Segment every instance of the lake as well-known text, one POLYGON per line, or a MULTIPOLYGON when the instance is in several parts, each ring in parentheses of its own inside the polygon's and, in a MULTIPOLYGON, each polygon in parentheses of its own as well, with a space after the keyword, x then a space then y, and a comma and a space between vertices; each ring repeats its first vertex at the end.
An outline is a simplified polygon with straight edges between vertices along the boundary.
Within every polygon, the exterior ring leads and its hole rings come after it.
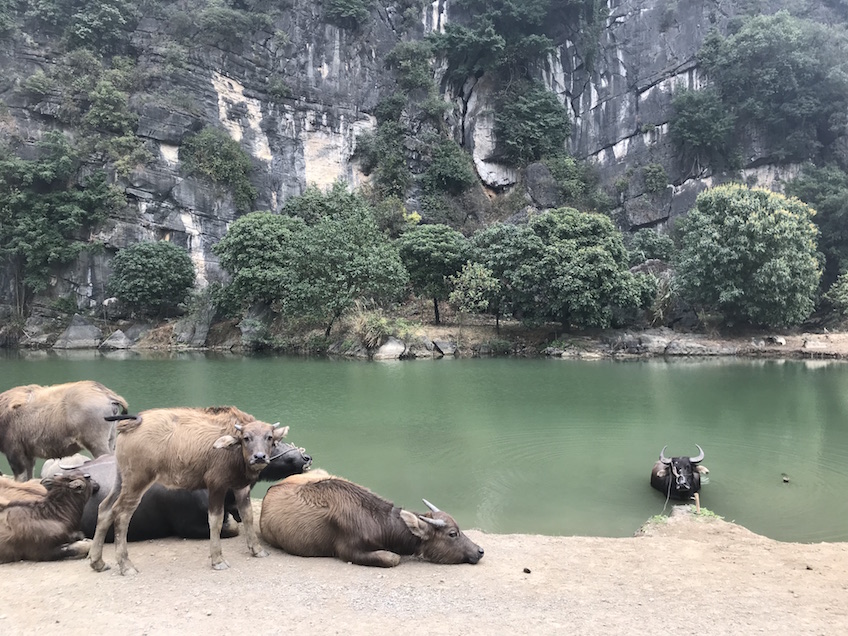
MULTIPOLYGON (((98 380, 128 399, 131 413, 154 407, 234 405, 266 421, 291 425, 288 441, 304 447, 314 458, 314 465, 357 482, 406 508, 423 511, 422 497, 455 516, 461 527, 493 532, 620 537, 632 535, 649 517, 671 510, 663 495, 649 487, 650 470, 664 445, 667 455, 696 455, 701 444, 711 479, 701 492, 701 505, 760 534, 783 541, 848 541, 848 365, 839 361, 665 360, 635 361, 490 358, 378 362, 194 353, 0 352, 0 391, 22 384, 50 384, 86 379, 98 380)), ((8 474, 8 464, 0 456, 0 470, 8 474)))

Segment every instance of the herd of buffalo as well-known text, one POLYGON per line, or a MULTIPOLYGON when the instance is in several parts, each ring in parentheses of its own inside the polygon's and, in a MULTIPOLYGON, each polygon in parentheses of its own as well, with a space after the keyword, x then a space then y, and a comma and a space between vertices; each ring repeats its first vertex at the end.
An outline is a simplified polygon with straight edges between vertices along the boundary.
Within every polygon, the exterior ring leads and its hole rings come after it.
MULTIPOLYGON (((80 381, 50 386, 30 385, 15 387, 0 394, 0 450, 7 458, 15 478, 0 476, 0 563, 22 560, 51 560, 88 557, 93 570, 104 571, 103 543, 113 541, 120 574, 137 573, 128 555, 127 542, 172 536, 210 539, 211 564, 216 570, 229 568, 221 550, 221 538, 238 535, 240 522, 252 556, 268 556, 258 538, 293 555, 334 557, 356 564, 384 567, 397 566, 403 555, 414 555, 431 563, 478 563, 485 552, 462 532, 453 518, 424 499, 429 512, 415 513, 399 507, 359 485, 317 469, 310 470, 311 456, 283 440, 290 429, 261 421, 233 406, 201 408, 160 408, 129 415, 127 400, 98 382, 80 381), (259 481, 275 481, 263 499, 257 533, 249 491, 259 481), (40 480, 33 479, 34 465, 38 458, 46 459, 40 480), (77 454, 85 448, 95 459, 77 454)), ((686 499, 699 491, 704 452, 698 446, 699 456, 666 458, 664 447, 651 474, 651 485, 669 498, 686 499)))

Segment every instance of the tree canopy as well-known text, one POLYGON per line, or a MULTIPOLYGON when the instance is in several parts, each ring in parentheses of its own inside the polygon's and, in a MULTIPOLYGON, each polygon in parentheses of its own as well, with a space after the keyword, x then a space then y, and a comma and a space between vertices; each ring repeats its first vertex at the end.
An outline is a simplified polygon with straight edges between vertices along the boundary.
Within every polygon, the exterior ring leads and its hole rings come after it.
POLYGON ((821 272, 816 243, 819 231, 812 220, 815 212, 801 201, 762 189, 750 189, 740 184, 728 184, 705 191, 698 196, 695 206, 683 220, 681 246, 675 275, 683 298, 704 309, 721 312, 727 323, 774 327, 799 324, 812 313, 821 272))
POLYGON ((138 313, 149 315, 160 315, 174 308, 185 300, 195 281, 195 271, 191 258, 185 249, 167 241, 148 241, 135 244, 118 252, 113 262, 113 273, 109 281, 109 289, 116 297, 138 313))

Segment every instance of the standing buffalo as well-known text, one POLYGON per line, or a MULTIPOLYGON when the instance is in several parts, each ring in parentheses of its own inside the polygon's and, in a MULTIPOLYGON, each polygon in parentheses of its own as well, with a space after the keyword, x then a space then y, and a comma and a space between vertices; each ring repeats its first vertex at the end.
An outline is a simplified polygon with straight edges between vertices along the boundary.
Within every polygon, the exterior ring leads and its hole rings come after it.
POLYGON ((229 567, 222 554, 220 537, 223 521, 226 490, 233 490, 238 511, 244 523, 248 547, 255 557, 268 556, 257 539, 249 494, 261 471, 267 466, 275 443, 284 437, 288 429, 262 422, 234 407, 212 407, 208 408, 165 408, 145 411, 119 424, 116 450, 117 478, 112 490, 99 506, 96 530, 90 553, 92 568, 99 572, 108 569, 101 556, 107 533, 114 520, 116 555, 121 574, 134 574, 138 572, 129 559, 126 545, 129 522, 144 493, 157 481, 166 487, 193 490, 207 489, 209 493, 210 556, 213 569, 225 569, 229 567))
POLYGON ((32 478, 35 458, 58 458, 72 454, 84 448, 96 456, 115 451, 115 424, 104 418, 128 412, 126 400, 101 384, 93 381, 80 381, 50 386, 28 385, 10 389, 0 394, 0 451, 6 455, 15 477, 19 481, 32 478))
POLYGON ((669 498, 681 500, 687 500, 701 489, 701 475, 710 473, 707 468, 698 464, 704 459, 704 452, 700 446, 696 444, 700 454, 694 457, 688 457, 684 456, 668 458, 664 455, 667 445, 661 450, 659 459, 653 467, 650 480, 651 486, 660 491, 669 498))
POLYGON ((48 491, 44 497, 33 501, 18 500, 0 508, 0 563, 22 560, 42 561, 84 557, 88 553, 89 543, 78 529, 85 503, 91 495, 95 485, 90 476, 79 471, 68 474, 42 480, 48 491))
MULTIPOLYGON (((192 539, 209 539, 209 495, 207 490, 189 490, 168 488, 155 482, 143 495, 129 522, 127 540, 131 542, 174 536, 192 539)), ((99 505, 112 490, 117 478, 117 468, 115 455, 105 455, 91 460, 79 454, 59 461, 46 462, 42 472, 43 477, 58 474, 64 474, 73 469, 84 470, 102 487, 87 503, 82 517, 81 528, 86 537, 93 538, 96 528, 99 505)), ((302 472, 311 463, 311 458, 300 449, 280 440, 275 445, 267 467, 260 473, 259 480, 277 480, 302 472)), ((227 523, 229 515, 233 515, 237 521, 241 520, 235 507, 235 501, 232 491, 228 491, 225 506, 225 516, 221 536, 225 538, 238 535, 238 528, 227 523)), ((114 530, 110 527, 105 540, 110 543, 114 541, 114 530)), ((2 495, 2 479, 0 479, 0 498, 2 495)))
POLYGON ((319 470, 290 477, 270 488, 262 502, 260 528, 263 539, 293 555, 334 557, 361 565, 391 567, 398 565, 402 555, 415 555, 427 561, 444 564, 467 563, 477 564, 485 552, 461 532, 454 519, 425 501, 431 512, 419 514, 402 509, 361 486, 319 470))

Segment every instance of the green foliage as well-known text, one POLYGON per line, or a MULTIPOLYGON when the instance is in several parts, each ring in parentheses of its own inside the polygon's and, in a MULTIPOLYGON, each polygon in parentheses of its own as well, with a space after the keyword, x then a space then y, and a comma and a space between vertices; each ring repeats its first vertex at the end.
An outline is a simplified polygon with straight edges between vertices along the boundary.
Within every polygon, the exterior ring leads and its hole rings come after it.
POLYGON ((694 208, 683 221, 681 247, 676 269, 676 277, 683 298, 704 309, 721 311, 727 323, 772 327, 800 324, 812 312, 820 275, 816 243, 818 231, 812 220, 814 211, 799 200, 761 189, 749 189, 739 184, 728 184, 700 193, 694 208))
POLYGON ((137 243, 118 252, 113 262, 113 273, 109 281, 110 292, 136 312, 147 315, 162 315, 185 301, 195 281, 195 273, 192 261, 185 249, 166 241, 137 243))
POLYGON ((464 236, 446 225, 418 225, 407 230, 397 241, 399 255, 408 272, 413 291, 417 294, 433 299, 436 324, 440 322, 438 301, 447 299, 450 290, 449 277, 456 275, 467 258, 468 243, 464 236))
POLYGON ((385 122, 397 122, 400 118, 407 103, 407 96, 400 92, 395 92, 380 100, 375 108, 374 114, 378 124, 385 122))
POLYGON ((560 208, 530 218, 530 227, 545 245, 541 259, 531 265, 534 270, 529 278, 533 285, 536 302, 525 310, 529 316, 542 320, 556 320, 567 326, 606 328, 611 325, 614 309, 636 308, 643 300, 643 281, 629 272, 627 258, 622 236, 607 216, 593 213, 583 213, 571 208, 560 208))
POLYGON ((370 0, 324 0, 324 16, 328 21, 346 29, 355 29, 366 21, 372 4, 370 0))
POLYGON ((14 32, 16 25, 15 14, 16 2, 13 0, 0 0, 0 39, 7 37, 14 32))
POLYGON ((676 248, 674 242, 669 236, 661 234, 651 229, 641 228, 630 237, 628 246, 629 254, 629 265, 634 266, 642 263, 650 259, 658 259, 668 263, 672 262, 676 253, 676 248))
POLYGON ((397 238, 408 228, 416 225, 420 220, 420 216, 415 213, 409 214, 402 201, 399 197, 387 197, 373 203, 373 214, 378 225, 385 234, 391 238, 397 238))
POLYGON ((570 130, 570 124, 565 107, 560 104, 555 95, 539 84, 516 82, 500 95, 497 101, 495 120, 495 134, 499 150, 503 160, 512 165, 522 166, 547 156, 561 154, 570 130))
POLYGON ((418 89, 427 89, 433 85, 433 73, 430 67, 430 61, 433 55, 432 45, 427 41, 405 41, 396 45, 386 58, 387 67, 393 71, 398 81, 399 86, 406 91, 412 91, 418 89))
POLYGON ((848 317, 848 272, 839 275, 834 283, 823 297, 830 304, 834 311, 840 318, 844 318, 848 317))
POLYGON ((735 167, 728 162, 734 145, 733 136, 736 121, 736 117, 713 88, 700 91, 682 90, 674 96, 672 103, 674 115, 670 123, 670 134, 674 142, 682 152, 685 160, 695 163, 694 173, 698 174, 701 166, 710 166, 717 170, 735 167))
POLYGON ((269 15, 254 11, 246 11, 226 6, 219 0, 212 0, 199 12, 197 20, 198 34, 201 41, 211 44, 237 44, 243 41, 245 34, 261 29, 269 32, 273 32, 273 22, 269 15))
POLYGON ((249 209, 256 197, 256 191, 250 182, 249 177, 252 166, 249 155, 225 132, 215 128, 208 127, 197 133, 186 138, 180 148, 180 156, 185 172, 190 175, 200 175, 217 184, 223 185, 231 189, 236 207, 240 210, 249 209))
POLYGON ((422 184, 426 190, 445 192, 454 195, 458 195, 467 190, 477 183, 477 177, 470 156, 461 149, 457 143, 452 140, 443 139, 433 148, 432 159, 422 178, 422 184))
POLYGON ((459 273, 449 277, 451 291, 448 300, 462 312, 476 314, 488 312, 490 308, 497 300, 501 292, 501 285, 499 280, 494 276, 493 272, 482 264, 468 261, 463 266, 459 273))
POLYGON ((785 10, 773 15, 758 15, 746 18, 736 32, 724 38, 714 32, 708 37, 698 55, 700 63, 716 86, 726 107, 740 117, 740 123, 756 126, 765 133, 775 157, 779 159, 804 159, 814 156, 821 147, 828 145, 845 132, 848 108, 848 42, 844 32, 833 27, 792 17, 785 10))
POLYGON ((136 127, 137 117, 128 110, 128 95, 115 87, 111 81, 103 79, 99 81, 90 95, 90 105, 82 120, 84 125, 96 130, 110 133, 123 134, 129 133, 136 127))
POLYGON ((0 158, 0 258, 10 266, 18 310, 22 311, 30 295, 46 289, 53 268, 72 262, 80 252, 90 247, 89 230, 104 219, 109 211, 122 203, 122 198, 107 182, 103 172, 96 172, 80 186, 77 181, 81 161, 62 133, 51 132, 45 134, 39 145, 39 158, 31 160, 20 159, 7 150, 0 158))
POLYGON ((293 94, 291 87, 282 79, 278 77, 271 79, 268 86, 268 93, 271 98, 276 101, 280 101, 291 98, 293 94))
POLYGON ((365 133, 357 137, 357 144, 356 153, 360 158, 363 171, 367 174, 374 173, 374 184, 380 195, 385 197, 392 196, 402 197, 412 181, 412 176, 407 165, 403 147, 404 135, 404 130, 401 125, 393 121, 386 121, 379 125, 375 134, 365 133))
POLYGON ((646 191, 653 193, 659 193, 665 191, 668 184, 668 176, 663 166, 658 163, 653 163, 645 166, 642 171, 643 180, 646 191))
POLYGON ((822 285, 825 289, 831 285, 841 273, 848 271, 848 174, 833 165, 818 167, 806 165, 800 176, 786 184, 786 194, 799 198, 817 211, 814 221, 820 230, 819 247, 825 257, 825 269, 822 285))
POLYGON ((244 304, 259 300, 271 303, 287 318, 314 321, 325 325, 327 336, 336 319, 357 303, 366 302, 382 303, 394 299, 406 284, 407 276, 396 250, 376 224, 369 206, 361 197, 348 192, 339 184, 325 194, 311 188, 306 196, 289 200, 284 211, 293 216, 279 216, 265 212, 246 215, 232 224, 226 235, 214 249, 226 271, 233 275, 230 294, 244 304))
POLYGON ((579 161, 572 157, 564 154, 560 154, 544 158, 542 162, 547 166, 556 182, 560 199, 565 205, 583 210, 606 211, 611 207, 611 202, 600 186, 598 175, 594 167, 585 161, 579 161))
POLYGON ((64 36, 69 48, 89 48, 105 52, 113 51, 127 44, 131 33, 137 24, 140 14, 135 3, 128 0, 28 0, 27 5, 27 16, 56 29, 64 36))
POLYGON ((38 98, 41 98, 49 94, 57 88, 58 82, 53 78, 45 74, 43 70, 39 69, 32 75, 25 79, 22 83, 22 87, 26 93, 38 98))

